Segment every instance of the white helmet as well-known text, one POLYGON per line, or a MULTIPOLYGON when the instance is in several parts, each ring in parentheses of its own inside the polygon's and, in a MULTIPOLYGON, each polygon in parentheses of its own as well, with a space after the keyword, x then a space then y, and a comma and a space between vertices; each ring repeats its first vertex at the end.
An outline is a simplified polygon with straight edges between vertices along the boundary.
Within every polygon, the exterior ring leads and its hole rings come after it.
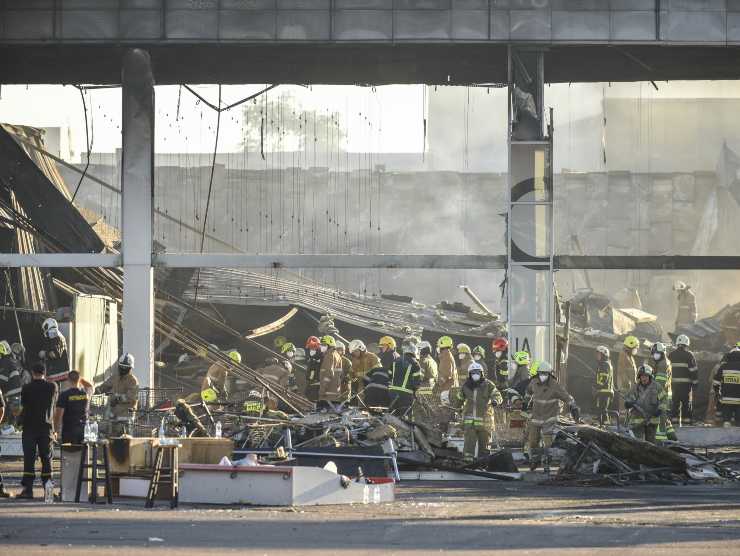
POLYGON ((468 373, 469 375, 474 373, 475 372, 480 373, 482 376, 483 372, 483 366, 476 362, 472 362, 468 367, 468 373))
POLYGON ((682 334, 677 337, 676 341, 676 345, 679 346, 684 346, 688 347, 690 344, 690 340, 688 336, 684 334, 682 334))
POLYGON ((413 342, 404 342, 402 345, 402 352, 403 354, 407 354, 418 355, 418 353, 417 344, 413 342))
POLYGON ((345 351, 346 347, 344 343, 338 340, 336 342, 335 349, 338 350, 345 351))
POLYGON ((42 324, 42 331, 46 334, 51 329, 58 329, 58 324, 56 320, 52 318, 47 318, 42 324))
POLYGON ((687 286, 684 282, 680 281, 676 281, 674 284, 674 290, 677 291, 681 291, 686 289, 688 287, 687 286))
POLYGON ((610 356, 610 352, 609 348, 603 345, 600 345, 596 347, 596 351, 601 354, 606 358, 608 359, 610 356))
POLYGON ((351 353, 358 350, 363 352, 367 351, 366 345, 361 340, 357 339, 350 341, 348 348, 348 351, 351 353))
POLYGON ((125 353, 120 356, 118 363, 118 367, 122 369, 130 369, 134 368, 135 360, 133 355, 129 353, 125 353))
POLYGON ((420 351, 426 348, 427 349, 431 352, 432 351, 432 347, 430 342, 428 341, 421 341, 418 345, 418 347, 420 351))

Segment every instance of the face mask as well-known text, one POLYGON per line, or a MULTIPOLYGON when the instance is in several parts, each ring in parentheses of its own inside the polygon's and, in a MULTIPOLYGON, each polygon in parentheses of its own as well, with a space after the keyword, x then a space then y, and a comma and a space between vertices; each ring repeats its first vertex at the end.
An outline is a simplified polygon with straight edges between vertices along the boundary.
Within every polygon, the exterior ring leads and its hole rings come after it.
POLYGON ((286 354, 287 358, 293 358, 295 354, 293 351, 288 351, 286 354))
POLYGON ((475 382, 477 382, 481 379, 481 375, 478 373, 472 373, 470 376, 471 380, 475 382))
POLYGON ((47 337, 51 339, 57 338, 59 333, 58 334, 58 330, 54 328, 52 328, 47 331, 47 337))
POLYGON ((313 350, 309 350, 309 355, 312 356, 316 355, 316 350, 312 349, 313 350))
POLYGON ((119 367, 118 371, 119 373, 119 375, 123 376, 129 373, 130 372, 130 368, 125 368, 119 367))
POLYGON ((323 344, 320 348, 320 349, 322 353, 326 353, 328 346, 324 345, 323 344))
POLYGON ((654 360, 659 361, 661 358, 661 354, 659 353, 654 353, 653 356, 654 360))
POLYGON ((496 359, 500 359, 503 355, 503 352, 498 351, 496 352, 495 353, 495 357, 496 359))
POLYGON ((460 353, 458 356, 459 360, 464 360, 465 356, 465 354, 464 353, 460 353))
POLYGON ((543 383, 547 381, 548 377, 548 375, 544 374, 539 374, 538 377, 541 383, 543 383))
POLYGON ((477 361, 479 361, 483 358, 479 355, 475 355, 474 358, 477 361))
POLYGON ((633 348, 631 351, 632 356, 637 355, 638 349, 639 348, 633 348))

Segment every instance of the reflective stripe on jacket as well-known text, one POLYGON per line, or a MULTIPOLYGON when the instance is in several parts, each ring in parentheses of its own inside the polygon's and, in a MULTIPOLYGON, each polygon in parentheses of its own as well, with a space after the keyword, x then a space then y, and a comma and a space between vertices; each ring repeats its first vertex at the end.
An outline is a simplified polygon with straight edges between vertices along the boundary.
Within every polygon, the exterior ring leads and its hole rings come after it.
POLYGON ((470 380, 466 380, 462 387, 457 391, 455 407, 462 407, 463 413, 463 421, 464 425, 481 425, 485 423, 491 423, 493 414, 490 406, 493 402, 498 405, 502 404, 503 400, 502 395, 493 382, 489 380, 485 380, 475 384, 470 380))

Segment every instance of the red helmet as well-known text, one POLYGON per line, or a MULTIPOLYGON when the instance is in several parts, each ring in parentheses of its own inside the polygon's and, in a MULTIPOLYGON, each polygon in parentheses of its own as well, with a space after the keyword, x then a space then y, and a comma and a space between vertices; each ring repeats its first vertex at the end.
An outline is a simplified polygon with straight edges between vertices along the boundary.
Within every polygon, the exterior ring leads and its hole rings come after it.
POLYGON ((320 341, 318 337, 314 336, 310 336, 307 340, 306 345, 306 349, 313 349, 318 350, 320 347, 320 341))
POLYGON ((503 352, 507 350, 509 345, 507 339, 503 338, 495 338, 492 343, 492 347, 493 351, 498 352, 503 352))

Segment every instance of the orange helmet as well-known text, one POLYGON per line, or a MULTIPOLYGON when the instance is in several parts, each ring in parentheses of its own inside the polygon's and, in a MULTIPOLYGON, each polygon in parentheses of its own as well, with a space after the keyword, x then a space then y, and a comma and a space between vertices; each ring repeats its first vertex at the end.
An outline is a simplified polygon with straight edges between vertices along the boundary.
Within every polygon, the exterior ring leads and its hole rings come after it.
POLYGON ((492 343, 492 348, 494 352, 503 352, 507 350, 509 345, 507 339, 503 338, 495 338, 492 343))
POLYGON ((320 341, 318 337, 314 336, 310 336, 307 340, 306 345, 306 349, 311 349, 318 350, 320 347, 320 341))

